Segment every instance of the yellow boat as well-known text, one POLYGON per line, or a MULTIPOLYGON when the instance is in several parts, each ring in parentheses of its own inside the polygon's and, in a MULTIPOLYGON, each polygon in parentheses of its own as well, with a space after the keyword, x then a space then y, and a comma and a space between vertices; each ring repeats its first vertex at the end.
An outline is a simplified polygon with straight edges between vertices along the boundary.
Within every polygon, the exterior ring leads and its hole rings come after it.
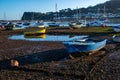
POLYGON ((25 32, 24 31, 24 35, 34 35, 45 34, 46 32, 46 28, 38 28, 36 29, 32 29, 25 32))
POLYGON ((34 34, 36 35, 24 35, 25 38, 46 38, 46 34, 42 34, 38 35, 34 34))

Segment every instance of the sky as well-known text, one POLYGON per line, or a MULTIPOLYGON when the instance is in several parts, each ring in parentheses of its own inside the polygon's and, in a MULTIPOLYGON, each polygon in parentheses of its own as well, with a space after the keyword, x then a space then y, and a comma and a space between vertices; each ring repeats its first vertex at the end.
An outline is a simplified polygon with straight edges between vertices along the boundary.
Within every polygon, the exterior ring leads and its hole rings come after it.
POLYGON ((74 9, 78 7, 79 8, 85 7, 85 8, 89 6, 93 6, 100 3, 103 3, 110 0, 0 0, 0 20, 20 20, 24 12, 40 12, 44 13, 49 12, 53 12, 57 11, 55 10, 55 6, 57 3, 57 8, 58 12, 59 10, 69 8, 74 9))

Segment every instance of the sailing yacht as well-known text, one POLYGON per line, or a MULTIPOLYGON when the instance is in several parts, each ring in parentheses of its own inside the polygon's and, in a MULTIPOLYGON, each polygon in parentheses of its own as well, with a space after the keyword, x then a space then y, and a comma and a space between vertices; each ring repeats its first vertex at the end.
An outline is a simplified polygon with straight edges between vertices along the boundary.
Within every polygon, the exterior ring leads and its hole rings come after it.
MULTIPOLYGON (((79 11, 78 11, 77 12, 77 21, 72 23, 71 27, 74 28, 81 28, 82 27, 82 23, 80 22, 79 21, 79 11)), ((77 6, 77 11, 78 9, 78 8, 77 6)))

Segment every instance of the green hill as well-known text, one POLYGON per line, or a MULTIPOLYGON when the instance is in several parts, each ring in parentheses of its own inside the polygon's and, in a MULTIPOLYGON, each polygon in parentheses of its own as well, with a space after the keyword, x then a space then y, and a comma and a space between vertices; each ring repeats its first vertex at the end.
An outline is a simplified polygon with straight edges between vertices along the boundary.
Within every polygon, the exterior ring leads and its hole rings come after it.
POLYGON ((90 6, 86 8, 73 9, 73 10, 69 8, 67 9, 63 9, 58 12, 49 12, 45 13, 37 12, 24 12, 23 17, 22 15, 22 20, 54 20, 54 19, 56 16, 59 17, 57 16, 62 17, 69 17, 70 18, 77 14, 77 12, 79 12, 83 15, 86 16, 86 14, 91 13, 97 13, 99 8, 99 12, 104 13, 104 9, 105 7, 105 12, 108 13, 116 14, 120 14, 120 0, 111 0, 109 1, 108 1, 104 3, 98 4, 94 6, 90 6))

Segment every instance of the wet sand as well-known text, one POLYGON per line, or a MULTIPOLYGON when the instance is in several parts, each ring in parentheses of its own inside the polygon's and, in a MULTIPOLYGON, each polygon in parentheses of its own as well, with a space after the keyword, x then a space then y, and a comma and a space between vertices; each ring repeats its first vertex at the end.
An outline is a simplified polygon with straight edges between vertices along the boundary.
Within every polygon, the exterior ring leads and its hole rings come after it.
POLYGON ((70 54, 75 58, 73 59, 72 60, 67 51, 65 47, 62 43, 63 42, 54 42, 46 41, 48 42, 42 41, 31 41, 15 40, 11 40, 7 38, 11 35, 23 33, 23 30, 13 31, 1 31, 0 34, 0 80, 51 80, 77 80, 91 80, 119 80, 120 78, 120 53, 119 55, 120 49, 120 43, 116 43, 112 42, 111 37, 111 36, 99 34, 94 34, 82 32, 80 34, 79 29, 72 30, 70 29, 50 29, 52 30, 47 30, 47 33, 50 34, 75 34, 79 35, 83 34, 91 34, 91 36, 98 39, 107 38, 108 40, 108 42, 105 48, 101 50, 90 56, 82 53, 70 54), (18 61, 20 65, 18 68, 11 68, 10 65, 10 61, 11 59, 18 60, 18 61))

